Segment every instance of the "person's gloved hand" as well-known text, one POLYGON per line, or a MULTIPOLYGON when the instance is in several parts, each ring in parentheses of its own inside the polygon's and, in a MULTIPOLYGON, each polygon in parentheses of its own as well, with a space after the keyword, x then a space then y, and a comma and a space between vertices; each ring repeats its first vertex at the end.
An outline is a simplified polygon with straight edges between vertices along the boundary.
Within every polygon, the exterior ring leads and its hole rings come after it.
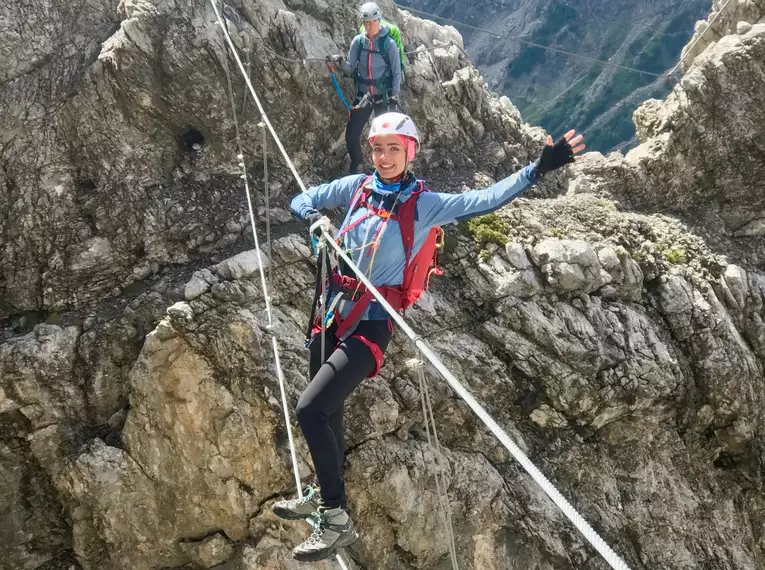
POLYGON ((320 220, 322 216, 321 213, 316 210, 311 210, 303 215, 303 220, 307 222, 309 226, 313 226, 316 222, 320 220))
POLYGON ((580 143, 584 140, 582 135, 576 136, 575 130, 570 130, 553 145, 553 138, 548 134, 546 144, 537 160, 534 164, 537 176, 541 177, 548 172, 555 170, 575 161, 575 155, 585 149, 585 145, 580 143))
POLYGON ((302 217, 308 223, 311 233, 311 245, 314 255, 318 255, 318 249, 323 227, 329 227, 329 219, 324 216, 319 212, 315 210, 311 210, 302 217))
POLYGON ((335 231, 329 218, 323 215, 315 209, 311 209, 301 216, 301 219, 305 221, 309 224, 310 232, 319 236, 321 236, 323 231, 331 232, 335 231))
POLYGON ((335 65, 341 65, 344 63, 345 59, 343 55, 339 55, 335 54, 337 55, 328 55, 326 59, 327 62, 332 64, 335 65))

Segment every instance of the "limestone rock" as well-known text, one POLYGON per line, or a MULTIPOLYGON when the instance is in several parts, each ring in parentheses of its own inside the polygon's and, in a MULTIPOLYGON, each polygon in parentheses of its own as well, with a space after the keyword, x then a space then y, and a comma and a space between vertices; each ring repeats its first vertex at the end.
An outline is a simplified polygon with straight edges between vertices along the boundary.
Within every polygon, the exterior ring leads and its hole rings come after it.
POLYGON ((74 564, 71 530, 67 522, 63 506, 49 475, 36 456, 31 444, 25 436, 24 427, 28 420, 19 412, 3 412, 0 416, 0 513, 0 542, 3 554, 2 567, 11 569, 30 570, 48 565, 66 568, 67 563, 74 564))
POLYGON ((184 291, 184 295, 187 301, 192 300, 209 291, 210 287, 218 282, 220 280, 208 269, 204 269, 199 271, 194 272, 190 281, 185 284, 184 291))
POLYGON ((432 21, 420 18, 404 10, 401 14, 403 18, 401 29, 408 44, 417 44, 428 45, 433 44, 445 46, 452 43, 464 49, 464 43, 461 35, 454 27, 438 25, 432 21))
POLYGON ((18 410, 32 423, 32 430, 76 418, 83 420, 86 414, 85 403, 74 372, 76 345, 79 334, 77 327, 62 328, 58 326, 41 324, 35 327, 33 332, 0 345, 0 410, 4 413, 18 410))
POLYGON ((94 440, 71 463, 58 479, 57 486, 72 506, 74 548, 84 568, 145 568, 147 557, 155 557, 159 563, 168 566, 183 564, 185 557, 172 537, 172 527, 177 523, 162 519, 167 515, 162 506, 163 500, 155 484, 126 451, 104 445, 100 440, 94 440), (113 513, 108 517, 96 516, 101 512, 113 513))
POLYGON ((536 246, 532 252, 534 263, 541 268, 546 277, 548 285, 558 292, 567 293, 579 290, 590 292, 611 281, 610 276, 601 268, 598 256, 590 244, 580 241, 549 239, 543 241, 536 246))
MULTIPOLYGON (((7 5, 4 35, 9 47, 0 54, 0 123, 3 127, 0 202, 8 213, 0 223, 2 235, 17 236, 2 245, 0 295, 10 306, 0 305, 0 319, 15 311, 77 309, 111 292, 170 267, 227 252, 248 223, 247 205, 242 198, 239 168, 232 162, 238 153, 226 86, 227 70, 235 80, 239 99, 241 83, 207 0, 195 0, 181 7, 139 0, 127 2, 74 0, 64 11, 52 0, 14 1, 7 5)), ((344 129, 345 114, 322 65, 303 64, 303 58, 343 52, 358 22, 355 7, 334 0, 328 4, 311 2, 288 8, 270 0, 249 0, 240 6, 227 5, 227 23, 246 60, 266 73, 256 82, 288 152, 310 181, 324 180, 345 170, 343 141, 335 135, 344 129)), ((425 148, 453 148, 458 141, 481 139, 482 145, 465 147, 456 163, 488 172, 494 178, 508 174, 530 159, 538 144, 488 91, 460 51, 463 42, 457 32, 399 11, 391 5, 385 13, 401 22, 409 49, 441 47, 417 52, 407 70, 408 109, 426 135, 425 148), (516 156, 507 156, 503 145, 511 145, 516 156)), ((285 213, 291 176, 287 169, 271 168, 272 210, 285 213)), ((248 141, 248 156, 262 156, 262 135, 256 121, 240 120, 242 139, 248 141)), ((230 266, 220 267, 224 279, 253 270, 249 253, 230 266)), ((189 299, 205 290, 204 279, 189 283, 189 299)), ((265 208, 263 194, 256 192, 253 206, 257 212, 265 208)), ((283 215, 273 217, 275 227, 287 223, 283 215)), ((347 93, 352 80, 340 78, 347 93)))
MULTIPOLYGON (((358 548, 363 559, 375 560, 380 567, 391 568, 407 567, 400 553, 404 551, 430 567, 448 554, 448 547, 433 476, 435 459, 417 443, 404 444, 394 441, 369 442, 357 451, 349 467, 348 479, 358 489, 353 498, 356 510, 370 528, 368 537, 358 548), (387 519, 390 523, 380 524, 387 519)), ((501 478, 480 455, 451 453, 445 459, 446 471, 445 478, 453 515, 478 534, 492 522, 499 523, 494 497, 501 492, 501 478)))
POLYGON ((765 59, 765 25, 756 25, 743 36, 726 36, 697 57, 680 84, 663 104, 641 107, 635 115, 636 124, 643 137, 643 144, 626 155, 626 167, 638 184, 624 200, 642 208, 679 211, 728 235, 743 236, 763 236, 762 218, 765 207, 765 195, 758 191, 754 181, 765 175, 765 165, 756 155, 743 151, 757 135, 753 126, 765 120, 763 113, 761 83, 751 79, 762 73, 762 63, 765 59), (737 105, 729 106, 721 102, 737 100, 737 105), (681 153, 680 148, 688 148, 689 152, 681 153), (655 129, 648 124, 663 125, 655 129))
POLYGON ((200 541, 189 541, 181 543, 181 548, 190 558, 192 562, 197 568, 206 569, 219 565, 230 559, 234 556, 234 547, 223 535, 217 533, 212 536, 206 538, 200 541))
POLYGON ((522 119, 520 112, 515 105, 511 102, 509 98, 505 96, 500 97, 500 102, 505 109, 507 110, 511 117, 520 123, 522 119))
MULTIPOLYGON (((241 253, 218 264, 213 266, 212 271, 216 273, 221 279, 232 280, 241 279, 249 276, 258 271, 261 264, 263 269, 267 270, 269 262, 262 257, 259 263, 257 252, 254 250, 250 250, 241 253)), ((263 251, 260 255, 263 256, 263 251)))
POLYGON ((271 359, 262 351, 258 320, 249 310, 223 311, 217 324, 198 322, 192 306, 179 302, 168 310, 169 318, 146 338, 144 349, 131 374, 131 406, 122 436, 126 448, 117 459, 103 459, 107 450, 99 446, 84 454, 91 456, 68 469, 65 478, 67 491, 73 502, 90 505, 80 522, 88 538, 85 543, 75 542, 75 549, 101 552, 89 558, 85 568, 124 567, 127 563, 139 569, 157 564, 182 564, 184 554, 177 544, 180 539, 203 535, 211 528, 218 528, 235 541, 247 535, 248 519, 262 501, 289 483, 288 456, 273 446, 280 433, 278 414, 272 407, 273 379, 260 386, 251 384, 249 378, 271 378, 265 371, 271 359), (151 507, 143 505, 154 513, 147 521, 131 509, 124 514, 131 523, 118 524, 105 533, 100 520, 92 514, 124 498, 118 494, 80 482, 112 478, 124 478, 124 485, 131 489, 140 487, 151 507), (212 360, 204 347, 209 343, 220 351, 212 360), (204 508, 188 497, 204 497, 204 508), (127 536, 131 528, 142 529, 136 536, 127 536), (160 495, 165 508, 158 505, 160 495))
MULTIPOLYGON (((759 237, 764 233, 765 198, 757 181, 765 175, 765 165, 757 153, 748 152, 752 140, 759 140, 758 127, 765 119, 761 102, 763 96, 762 83, 752 79, 761 75, 765 52, 765 26, 758 24, 744 35, 730 35, 720 38, 696 56, 684 77, 665 101, 648 100, 634 113, 634 120, 641 143, 624 157, 615 153, 606 158, 598 155, 588 155, 573 168, 568 183, 569 194, 593 194, 613 200, 624 207, 650 212, 672 213, 725 237, 759 237), (726 101, 736 101, 737 105, 726 105, 726 101)), ((731 2, 734 12, 738 3, 731 2)))
POLYGON ((0 525, 4 530, 1 541, 10 556, 6 561, 14 568, 34 568, 43 566, 67 568, 74 564, 73 543, 77 543, 67 522, 66 498, 58 483, 70 457, 76 456, 82 443, 96 436, 118 445, 127 398, 127 371, 137 356, 142 340, 140 329, 153 327, 153 315, 159 302, 164 310, 165 302, 160 294, 148 293, 134 300, 121 315, 102 320, 91 316, 83 325, 84 332, 75 326, 37 325, 32 332, 12 338, 0 346, 0 469, 7 484, 2 501, 5 518, 0 525))
POLYGON ((706 21, 697 22, 694 35, 683 51, 681 61, 683 70, 687 71, 693 63, 695 58, 709 47, 726 35, 733 34, 743 35, 749 32, 754 24, 760 23, 765 16, 765 5, 759 0, 713 0, 712 11, 706 21))
MULTIPOLYGON (((478 270, 472 267, 465 268, 468 273, 473 274, 481 273, 481 281, 487 281, 486 295, 499 298, 507 296, 528 297, 538 293, 543 289, 540 279, 536 272, 530 265, 520 270, 507 263, 502 256, 494 254, 489 260, 478 265, 478 270)), ((522 258, 516 258, 516 262, 523 264, 522 258)), ((481 282, 476 278, 474 284, 481 282)))
POLYGON ((531 264, 522 245, 516 242, 509 241, 505 247, 505 252, 509 262, 515 269, 522 270, 530 268, 531 264))
POLYGON ((0 410, 12 417, 17 413, 25 419, 26 427, 21 434, 26 432, 32 454, 40 465, 53 476, 60 470, 63 457, 74 449, 78 443, 76 433, 70 430, 70 426, 85 422, 89 413, 83 390, 84 379, 76 372, 76 352, 79 333, 76 327, 63 328, 55 325, 37 325, 33 332, 0 345, 0 410))
MULTIPOLYGON (((316 269, 304 229, 276 215, 270 253, 262 255, 273 278, 268 316, 249 234, 225 85, 232 66, 206 1, 179 5, 139 0, 67 4, 11 1, 8 47, 0 48, 1 191, 0 292, 0 546, 10 567, 103 570, 206 567, 298 570, 288 551, 310 532, 304 523, 279 523, 268 510, 276 497, 294 495, 294 480, 271 335, 276 335, 289 413, 308 382, 304 336, 316 269), (31 327, 35 309, 50 323, 31 327)), ((756 21, 761 2, 731 2, 731 20, 720 20, 726 33, 743 20, 753 25, 744 35, 719 37, 700 54, 668 100, 648 102, 635 116, 643 144, 627 155, 589 155, 536 190, 495 214, 506 229, 476 251, 473 237, 450 229, 442 260, 447 275, 434 281, 427 301, 407 312, 407 319, 506 432, 633 568, 757 568, 765 557, 762 457, 765 312, 763 165, 757 150, 763 131, 761 68, 765 31, 756 21)), ((406 364, 418 354, 402 334, 396 334, 379 377, 366 380, 346 403, 347 479, 351 510, 362 529, 362 539, 348 551, 356 568, 393 570, 432 569, 448 565, 446 538, 434 476, 437 465, 444 475, 461 569, 582 568, 602 564, 557 509, 430 365, 424 368, 442 452, 428 446, 417 376, 406 364)), ((301 60, 342 51, 357 22, 353 6, 336 2, 276 3, 250 0, 227 6, 227 20, 283 142, 309 183, 327 180, 343 169, 343 111, 322 68, 301 60)), ((423 133, 422 167, 435 191, 461 191, 463 186, 502 178, 534 157, 546 133, 523 125, 508 103, 488 92, 484 80, 461 53, 458 33, 385 6, 411 44, 409 109, 423 133)), ((272 207, 282 211, 295 189, 287 170, 272 165, 272 207)), ((250 153, 261 156, 261 132, 246 113, 239 126, 250 153)), ((311 476, 309 455, 293 419, 299 478, 311 476)), ((258 192, 254 205, 261 219, 265 206, 258 192)))

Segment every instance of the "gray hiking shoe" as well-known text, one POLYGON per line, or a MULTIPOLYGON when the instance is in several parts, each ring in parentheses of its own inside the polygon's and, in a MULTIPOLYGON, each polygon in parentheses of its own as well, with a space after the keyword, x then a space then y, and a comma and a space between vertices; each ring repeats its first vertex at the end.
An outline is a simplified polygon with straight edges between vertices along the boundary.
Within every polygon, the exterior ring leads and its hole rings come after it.
POLYGON ((310 518, 312 514, 317 512, 320 502, 319 488, 313 485, 309 485, 305 490, 302 498, 278 501, 272 507, 272 511, 277 517, 288 520, 297 520, 310 518))
POLYGON ((314 513, 309 521, 314 527, 313 533, 305 542, 293 549, 293 558, 299 561, 317 561, 325 559, 331 556, 339 549, 349 546, 359 538, 358 534, 347 512, 341 508, 334 508, 328 509, 322 508, 320 512, 314 513))

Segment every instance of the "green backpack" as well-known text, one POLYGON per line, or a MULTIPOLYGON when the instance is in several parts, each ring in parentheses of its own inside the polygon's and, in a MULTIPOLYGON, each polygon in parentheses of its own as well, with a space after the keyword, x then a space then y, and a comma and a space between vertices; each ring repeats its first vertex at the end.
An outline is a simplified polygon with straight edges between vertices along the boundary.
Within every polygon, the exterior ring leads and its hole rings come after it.
MULTIPOLYGON (((382 19, 380 24, 389 28, 388 34, 397 44, 399 52, 401 64, 401 84, 403 88, 405 80, 405 67, 406 55, 404 46, 402 42, 400 28, 395 24, 382 19)), ((387 52, 381 49, 380 54, 390 67, 390 62, 388 59, 387 52)), ((362 24, 360 28, 360 33, 364 34, 364 25, 362 24)))

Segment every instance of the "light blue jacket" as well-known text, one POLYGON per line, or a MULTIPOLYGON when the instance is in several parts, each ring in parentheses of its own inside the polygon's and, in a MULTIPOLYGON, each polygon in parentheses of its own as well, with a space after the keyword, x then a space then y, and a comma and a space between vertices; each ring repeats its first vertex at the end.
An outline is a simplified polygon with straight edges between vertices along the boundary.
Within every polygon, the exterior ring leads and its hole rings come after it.
MULTIPOLYGON (((456 194, 428 192, 419 194, 415 216, 413 258, 417 253, 426 239, 431 228, 457 222, 495 211, 510 202, 532 183, 535 178, 535 167, 530 165, 485 189, 456 194)), ((344 235, 344 247, 351 252, 350 256, 375 286, 394 286, 402 284, 405 256, 401 235, 397 220, 389 220, 382 233, 373 263, 372 248, 363 246, 370 243, 386 220, 378 216, 369 216, 344 235)), ((350 225, 367 214, 368 210, 363 207, 357 208, 349 217, 347 210, 354 193, 367 178, 367 174, 347 176, 309 189, 293 198, 290 206, 294 215, 301 219, 312 210, 346 207, 346 219, 342 227, 350 225)), ((388 317, 378 303, 372 303, 364 319, 383 319, 388 317)), ((370 199, 378 208, 384 198, 374 192, 370 199)), ((347 314, 352 303, 346 303, 341 312, 343 317, 347 314)), ((399 196, 399 203, 410 199, 411 194, 399 196)))
MULTIPOLYGON (((389 94, 398 95, 400 91, 401 81, 401 61, 398 46, 395 40, 389 36, 389 27, 384 25, 377 36, 370 41, 364 33, 355 36, 350 46, 346 61, 343 67, 345 71, 357 75, 357 92, 365 95, 370 89, 370 85, 358 79, 367 80, 378 80, 389 74, 391 75, 390 90, 389 94), (390 67, 378 52, 380 43, 390 62, 390 67)), ((383 95, 383 91, 372 87, 372 94, 383 95)))

